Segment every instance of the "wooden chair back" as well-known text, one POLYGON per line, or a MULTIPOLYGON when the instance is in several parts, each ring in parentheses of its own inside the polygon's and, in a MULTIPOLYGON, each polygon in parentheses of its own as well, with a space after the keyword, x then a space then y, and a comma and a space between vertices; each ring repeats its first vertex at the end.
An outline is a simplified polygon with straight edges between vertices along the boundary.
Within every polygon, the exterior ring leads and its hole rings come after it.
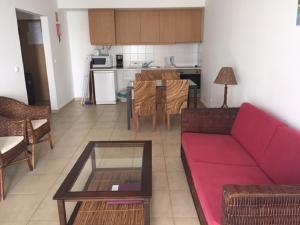
POLYGON ((141 73, 141 80, 148 81, 158 80, 162 80, 162 71, 160 70, 143 70, 141 73))
POLYGON ((138 81, 142 81, 143 79, 142 78, 142 74, 140 73, 136 73, 135 76, 135 80, 138 81))
POLYGON ((179 80, 180 78, 180 74, 175 71, 177 70, 166 70, 162 72, 162 80, 179 80))
POLYGON ((189 89, 189 81, 187 80, 166 80, 166 97, 165 110, 167 114, 176 114, 181 113, 182 109, 187 108, 188 95, 189 89))
POLYGON ((134 84, 134 111, 137 115, 142 116, 153 115, 153 113, 156 113, 156 81, 135 81, 134 84))

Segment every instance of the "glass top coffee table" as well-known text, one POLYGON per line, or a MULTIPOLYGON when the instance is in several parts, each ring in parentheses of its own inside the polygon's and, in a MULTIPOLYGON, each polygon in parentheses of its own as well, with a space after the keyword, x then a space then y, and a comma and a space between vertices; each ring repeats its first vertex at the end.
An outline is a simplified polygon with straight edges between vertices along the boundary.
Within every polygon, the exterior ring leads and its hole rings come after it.
POLYGON ((103 141, 89 143, 67 176, 54 196, 53 199, 57 201, 60 224, 63 225, 124 225, 150 225, 150 200, 152 193, 152 141, 103 141), (77 203, 70 217, 67 222, 65 202, 72 201, 77 203))

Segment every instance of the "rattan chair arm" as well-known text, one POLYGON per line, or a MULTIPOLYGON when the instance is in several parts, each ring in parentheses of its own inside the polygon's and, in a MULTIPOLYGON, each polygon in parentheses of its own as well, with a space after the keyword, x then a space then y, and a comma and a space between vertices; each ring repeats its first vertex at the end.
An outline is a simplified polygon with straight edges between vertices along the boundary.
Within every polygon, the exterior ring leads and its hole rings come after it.
POLYGON ((26 136, 26 120, 22 119, 11 119, 0 116, 0 136, 26 136))
POLYGON ((186 132, 205 133, 225 134, 229 134, 232 127, 234 121, 239 110, 239 108, 230 108, 226 109, 218 108, 206 108, 202 109, 183 109, 181 117, 181 129, 182 133, 186 132))
POLYGON ((50 113, 50 107, 48 106, 28 106, 26 112, 26 117, 32 119, 49 119, 50 113))
POLYGON ((236 225, 241 224, 245 225, 260 224, 276 224, 287 225, 300 224, 300 185, 291 186, 283 185, 228 185, 224 187, 223 202, 223 225, 236 225))

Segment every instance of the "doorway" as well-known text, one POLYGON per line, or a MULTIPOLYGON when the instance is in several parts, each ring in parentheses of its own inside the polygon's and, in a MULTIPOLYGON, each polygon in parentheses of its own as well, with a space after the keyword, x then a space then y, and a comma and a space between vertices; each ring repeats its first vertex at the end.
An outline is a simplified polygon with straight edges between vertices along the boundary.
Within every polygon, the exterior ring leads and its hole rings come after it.
POLYGON ((24 71, 28 101, 28 105, 46 105, 50 106, 50 100, 48 80, 44 46, 43 39, 42 25, 41 20, 41 16, 36 14, 23 11, 17 9, 16 11, 18 26, 19 35, 21 48, 24 71))

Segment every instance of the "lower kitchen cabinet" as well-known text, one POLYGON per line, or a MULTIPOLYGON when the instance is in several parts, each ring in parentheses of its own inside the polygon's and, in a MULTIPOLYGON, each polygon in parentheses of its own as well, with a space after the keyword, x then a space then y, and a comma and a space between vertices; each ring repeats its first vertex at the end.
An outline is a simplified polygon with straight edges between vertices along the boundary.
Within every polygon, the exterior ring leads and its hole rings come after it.
POLYGON ((95 96, 96 104, 116 104, 116 94, 117 90, 116 79, 116 72, 112 70, 107 70, 109 71, 95 71, 93 72, 94 78, 94 84, 95 96))

